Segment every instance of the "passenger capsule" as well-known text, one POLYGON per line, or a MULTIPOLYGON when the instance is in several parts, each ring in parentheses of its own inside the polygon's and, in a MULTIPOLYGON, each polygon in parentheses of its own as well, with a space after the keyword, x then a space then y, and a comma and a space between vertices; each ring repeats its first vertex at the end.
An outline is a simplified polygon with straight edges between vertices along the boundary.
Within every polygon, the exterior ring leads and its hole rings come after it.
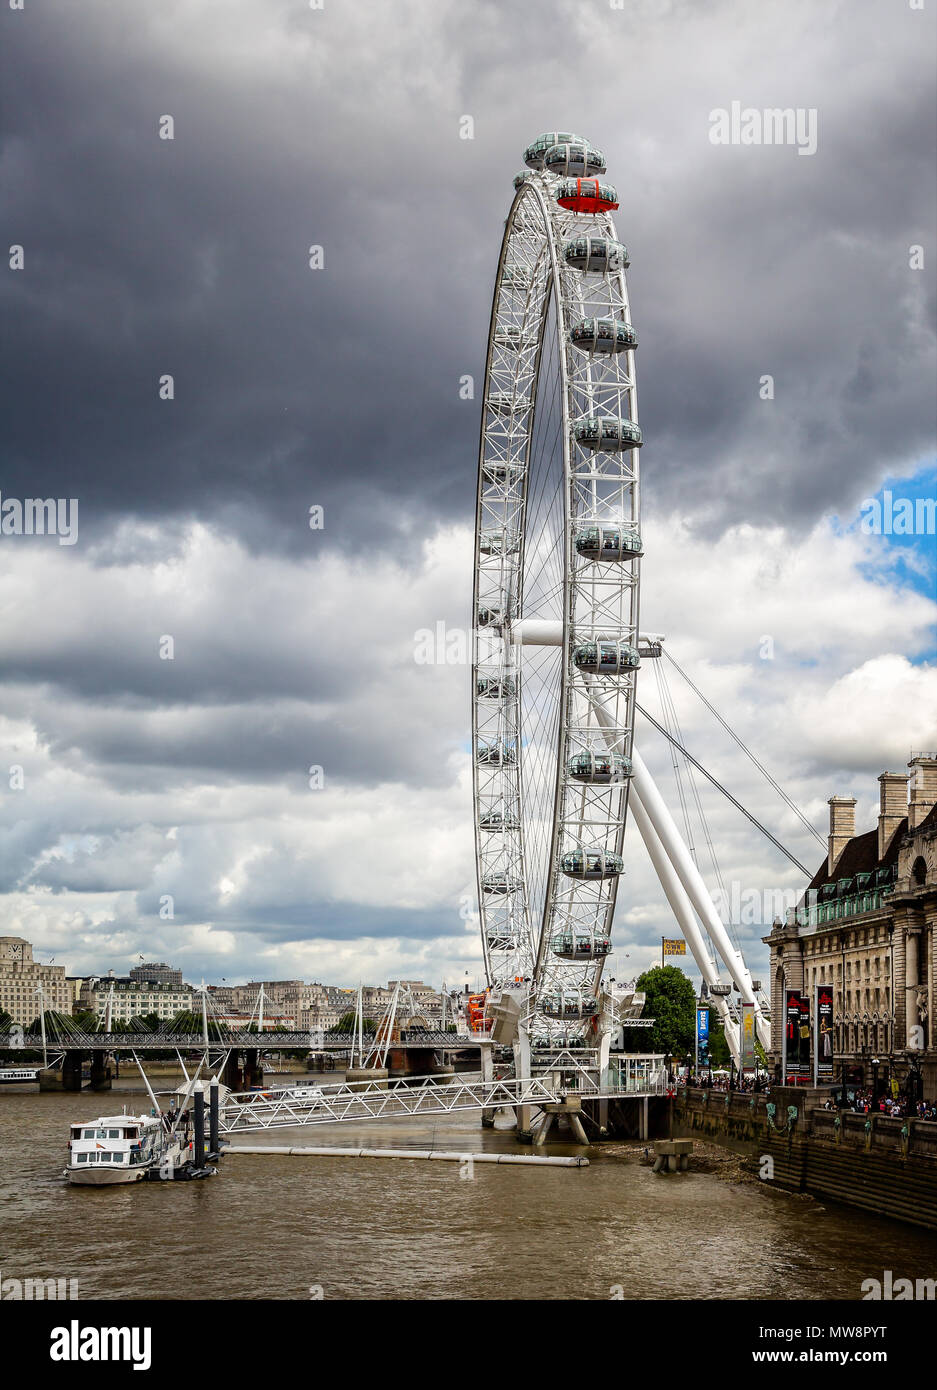
POLYGON ((480 744, 477 751, 476 760, 477 764, 481 766, 510 767, 515 765, 516 759, 514 748, 506 744, 498 743, 496 744, 480 744))
POLYGON ((567 766, 570 778, 583 783, 603 785, 625 781, 632 776, 632 762, 622 754, 599 750, 586 750, 578 753, 569 759, 567 766))
POLYGON ((637 424, 629 419, 616 417, 584 417, 573 424, 573 433, 577 442, 584 447, 594 451, 619 452, 641 447, 643 440, 641 430, 637 424))
POLYGON ((520 540, 518 533, 511 530, 499 530, 482 533, 479 542, 479 549, 482 554, 489 555, 506 555, 515 553, 519 550, 520 540))
POLYGON ((617 209, 619 205, 617 192, 614 186, 600 181, 596 178, 570 178, 562 181, 555 193, 556 200, 560 206, 575 212, 594 215, 603 212, 617 209))
POLYGON ((564 854, 561 859, 561 871, 568 877, 588 881, 597 881, 617 877, 623 872, 623 861, 621 857, 601 849, 586 849, 578 848, 564 854))
POLYGON ((490 408, 501 414, 522 413, 528 409, 529 401, 525 398, 516 396, 511 392, 505 392, 495 391, 488 394, 487 403, 490 408))
POLYGON ((590 674, 615 676, 625 671, 637 669, 640 664, 639 650, 624 641, 601 640, 579 644, 573 649, 572 656, 573 665, 579 670, 590 674))
POLYGON ((486 932, 486 941, 489 951, 512 951, 518 949, 520 942, 518 934, 511 932, 497 933, 499 932, 486 932))
POLYGON ((518 349, 531 346, 533 341, 516 326, 509 326, 498 329, 494 336, 494 343, 499 347, 511 349, 518 349))
POLYGON ((615 524, 602 524, 585 527, 575 536, 575 548, 578 554, 588 560, 607 562, 629 561, 643 555, 643 547, 640 535, 635 531, 627 527, 615 524))
POLYGON ((565 1020, 581 1020, 593 1017, 598 1013, 598 1001, 593 997, 585 995, 576 990, 560 990, 543 995, 540 1001, 541 1011, 548 1017, 565 1020))
POLYGON ((630 260, 627 249, 624 244, 610 238, 579 236, 566 241, 564 248, 564 258, 567 264, 585 274, 592 273, 614 273, 629 266, 630 260))
POLYGON ((507 621, 510 610, 509 606, 499 606, 489 603, 484 603, 479 605, 477 612, 478 627, 500 627, 507 621))
POLYGON ((558 143, 547 150, 544 156, 543 167, 545 171, 561 177, 570 176, 582 176, 603 174, 607 167, 604 155, 585 141, 558 143))
POLYGON ((607 937, 594 937, 590 934, 577 932, 559 934, 551 939, 551 949, 554 955, 563 960, 576 961, 586 961, 604 958, 610 954, 613 942, 607 937))
POLYGON ((520 822, 517 816, 510 812, 492 811, 480 817, 479 822, 479 829, 488 832, 515 831, 520 828, 520 822))
POLYGON ((573 325, 569 332, 570 341, 578 348, 596 354, 613 354, 634 349, 638 345, 635 330, 623 320, 615 317, 585 318, 573 325))
POLYGON ((524 266, 507 266, 503 268, 501 280, 502 285, 517 289, 527 289, 531 283, 532 277, 530 269, 524 266))
POLYGON ((485 893, 503 895, 516 891, 520 885, 518 880, 505 872, 501 871, 487 874, 481 880, 482 889, 485 893))
POLYGON ((479 698, 499 700, 512 697, 516 690, 516 683, 514 677, 497 677, 483 676, 476 679, 476 691, 479 698))
POLYGON ((525 149, 524 158, 525 164, 532 169, 542 169, 547 151, 557 145, 568 144, 586 144, 582 137, 570 132, 548 132, 542 134, 525 149))
POLYGON ((525 467, 522 463, 511 463, 501 460, 485 460, 482 465, 482 479, 487 485, 506 486, 512 486, 517 483, 524 477, 525 467))
POLYGON ((524 184, 529 182, 534 178, 534 174, 532 170, 524 170, 516 174, 513 179, 513 185, 516 190, 520 189, 524 184))

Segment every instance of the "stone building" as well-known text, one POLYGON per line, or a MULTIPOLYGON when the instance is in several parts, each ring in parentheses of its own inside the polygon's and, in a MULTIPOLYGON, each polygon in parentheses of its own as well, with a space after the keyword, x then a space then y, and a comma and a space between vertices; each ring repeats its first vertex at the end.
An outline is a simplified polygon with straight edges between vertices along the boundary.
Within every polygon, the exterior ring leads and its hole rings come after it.
POLYGON ((937 1098, 937 1049, 930 1012, 937 990, 937 756, 919 754, 909 761, 910 775, 885 772, 879 777, 880 809, 877 827, 858 836, 855 832, 855 798, 831 797, 828 856, 815 874, 800 905, 764 939, 771 949, 772 1063, 780 1066, 784 1035, 786 990, 805 994, 813 1002, 816 984, 833 986, 834 1078, 885 1089, 893 1080, 900 1088, 919 1071, 926 1099, 937 1098))
POLYGON ((13 1021, 26 1027, 39 1015, 40 1010, 71 1014, 71 996, 67 985, 64 966, 44 965, 33 960, 32 945, 22 937, 0 936, 0 1013, 9 1014, 13 1021), (41 1000, 37 990, 40 986, 42 990, 41 1000))
POLYGON ((109 975, 105 977, 88 977, 80 996, 80 1005, 105 1019, 109 1018, 114 1030, 133 1019, 156 1015, 162 1023, 170 1021, 180 1012, 191 1012, 194 1006, 192 988, 184 984, 180 987, 161 980, 149 980, 109 975))
POLYGON ((179 989, 183 988, 183 980, 182 971, 171 966, 164 962, 151 962, 132 967, 128 973, 131 980, 148 982, 152 981, 172 985, 179 989))

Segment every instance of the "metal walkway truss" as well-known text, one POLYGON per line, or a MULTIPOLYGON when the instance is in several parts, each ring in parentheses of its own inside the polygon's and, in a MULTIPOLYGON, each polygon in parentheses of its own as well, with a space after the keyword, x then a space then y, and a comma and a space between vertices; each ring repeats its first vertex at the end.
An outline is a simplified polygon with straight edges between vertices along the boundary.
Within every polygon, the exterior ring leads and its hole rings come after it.
MULTIPOLYGON (((540 1079, 470 1080, 440 1084, 435 1077, 411 1078, 402 1083, 360 1082, 308 1087, 310 1097, 301 1096, 302 1086, 227 1095, 221 1117, 220 1132, 228 1134, 301 1126, 412 1117, 525 1105, 540 1106, 561 1102, 567 1093, 540 1079)), ((621 1094, 596 1090, 576 1091, 585 1098, 597 1099, 606 1094, 621 1094)))

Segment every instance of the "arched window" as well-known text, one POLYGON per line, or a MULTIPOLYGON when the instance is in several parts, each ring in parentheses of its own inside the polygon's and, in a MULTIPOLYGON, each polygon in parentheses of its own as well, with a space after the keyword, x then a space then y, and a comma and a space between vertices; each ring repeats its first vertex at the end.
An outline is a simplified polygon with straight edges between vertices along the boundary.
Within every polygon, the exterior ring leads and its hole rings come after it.
POLYGON ((927 875, 927 867, 923 857, 919 856, 915 861, 912 867, 911 874, 913 882, 917 886, 924 886, 927 875))

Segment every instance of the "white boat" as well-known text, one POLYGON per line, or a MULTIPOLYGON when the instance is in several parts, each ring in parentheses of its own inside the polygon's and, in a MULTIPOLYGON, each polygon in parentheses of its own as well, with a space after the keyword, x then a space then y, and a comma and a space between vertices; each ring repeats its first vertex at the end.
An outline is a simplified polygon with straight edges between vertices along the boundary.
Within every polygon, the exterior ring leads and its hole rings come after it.
POLYGON ((27 1066, 25 1067, 0 1067, 0 1085, 15 1084, 38 1084, 40 1067, 36 1066, 27 1066))
POLYGON ((164 1120, 155 1115, 139 1116, 123 1114, 116 1116, 103 1116, 94 1120, 73 1124, 70 1132, 68 1166, 65 1173, 70 1183, 78 1185, 110 1185, 135 1182, 144 1178, 147 1171, 165 1164, 175 1168, 183 1161, 182 1143, 177 1135, 170 1135, 164 1120))
POLYGON ((285 1088, 267 1088, 264 1094, 269 1094, 278 1099, 284 1099, 302 1101, 308 1104, 318 1104, 323 1100, 323 1093, 321 1088, 313 1084, 303 1083, 299 1083, 285 1088))

